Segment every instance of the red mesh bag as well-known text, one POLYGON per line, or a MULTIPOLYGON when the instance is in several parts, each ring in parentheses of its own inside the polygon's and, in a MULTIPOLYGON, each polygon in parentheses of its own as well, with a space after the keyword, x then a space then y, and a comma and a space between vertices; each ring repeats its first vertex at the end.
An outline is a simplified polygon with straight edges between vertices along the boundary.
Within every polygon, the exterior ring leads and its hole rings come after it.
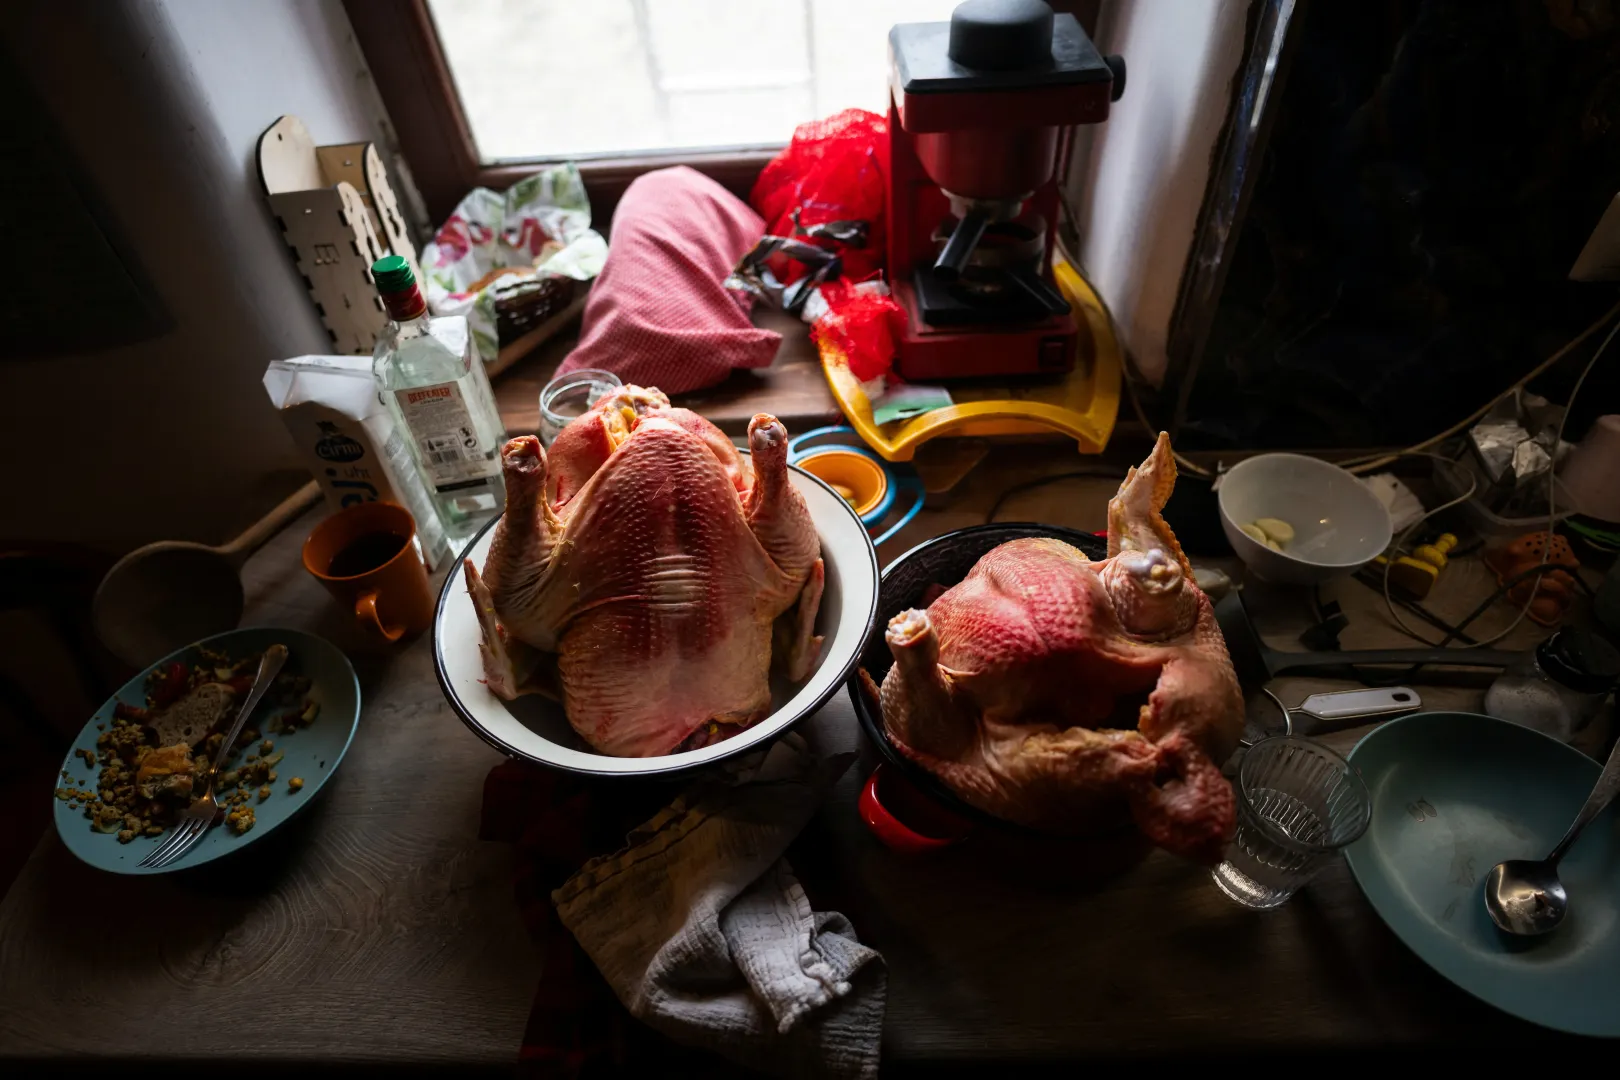
MULTIPOLYGON (((851 108, 827 118, 798 126, 789 145, 763 169, 749 197, 752 205, 766 221, 768 235, 787 237, 810 234, 816 243, 841 253, 845 278, 864 280, 883 267, 885 190, 889 164, 887 122, 881 115, 851 108), (814 234, 813 227, 839 221, 863 221, 869 224, 864 247, 851 247, 814 234), (798 229, 792 215, 798 210, 798 229)), ((803 264, 784 258, 770 266, 782 284, 790 284, 806 273, 803 264)))
POLYGON ((829 308, 812 326, 811 337, 819 345, 825 343, 836 347, 842 354, 852 374, 861 381, 868 381, 890 371, 895 351, 895 337, 902 327, 903 311, 891 297, 875 291, 858 289, 845 280, 824 283, 820 291, 829 308))

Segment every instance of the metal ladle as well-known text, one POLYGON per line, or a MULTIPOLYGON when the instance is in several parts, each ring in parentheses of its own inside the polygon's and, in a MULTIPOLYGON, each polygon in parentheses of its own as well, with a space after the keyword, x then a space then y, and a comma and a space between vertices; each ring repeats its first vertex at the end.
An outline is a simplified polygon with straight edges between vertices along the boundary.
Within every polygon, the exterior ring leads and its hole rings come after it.
POLYGON ((1544 934, 1556 928, 1566 916, 1569 904, 1568 895, 1557 873, 1557 865, 1585 827, 1604 810, 1620 790, 1620 741, 1617 741, 1591 793, 1568 831, 1544 860, 1507 860, 1494 867, 1486 879, 1484 896, 1487 912, 1498 927, 1511 934, 1529 936, 1544 934))
POLYGON ((127 554, 111 568, 101 582, 92 601, 92 625, 98 638, 117 658, 134 667, 143 668, 175 650, 210 635, 234 628, 242 616, 245 600, 239 571, 254 552, 320 497, 319 483, 311 481, 230 542, 216 547, 188 541, 164 541, 146 545, 127 554))

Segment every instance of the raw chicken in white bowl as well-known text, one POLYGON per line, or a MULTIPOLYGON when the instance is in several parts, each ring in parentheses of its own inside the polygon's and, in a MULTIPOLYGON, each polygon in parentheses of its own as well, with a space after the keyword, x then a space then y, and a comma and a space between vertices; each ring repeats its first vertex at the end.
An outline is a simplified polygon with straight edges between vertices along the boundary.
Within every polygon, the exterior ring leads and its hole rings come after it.
POLYGON ((450 704, 475 733, 505 752, 565 770, 606 775, 679 773, 760 747, 821 706, 852 670, 875 610, 879 567, 868 534, 849 504, 820 480, 786 463, 787 433, 778 420, 761 413, 750 426, 748 451, 740 451, 712 424, 653 390, 626 386, 599 402, 560 435, 548 454, 532 436, 511 440, 502 451, 508 497, 506 513, 476 538, 441 593, 434 634, 436 670, 450 704))

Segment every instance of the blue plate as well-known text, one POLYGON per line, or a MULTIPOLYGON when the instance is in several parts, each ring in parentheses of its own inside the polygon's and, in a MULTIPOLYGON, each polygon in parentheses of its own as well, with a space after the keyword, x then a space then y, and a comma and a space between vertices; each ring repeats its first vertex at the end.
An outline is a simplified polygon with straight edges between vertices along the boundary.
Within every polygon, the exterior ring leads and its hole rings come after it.
POLYGON ((1366 897, 1396 935, 1424 961, 1467 992, 1515 1016, 1550 1028, 1583 1035, 1620 1037, 1620 840, 1612 807, 1589 826, 1559 866, 1572 903, 1565 924, 1548 936, 1533 939, 1511 938, 1491 923, 1483 904, 1483 880, 1495 864, 1509 858, 1544 858, 1570 825, 1600 775, 1597 762, 1549 737, 1491 717, 1462 713, 1423 713, 1391 721, 1363 738, 1350 755, 1372 794, 1372 819, 1366 834, 1347 849, 1348 864, 1366 897))
MULTIPOLYGON (((160 874, 194 867, 236 852, 269 834, 314 799, 341 762, 357 729, 360 709, 360 686, 345 654, 324 639, 296 630, 273 628, 231 630, 175 652, 129 681, 97 711, 76 739, 62 767, 72 780, 57 782, 75 788, 92 788, 100 767, 90 768, 76 752, 95 749, 99 725, 109 728, 116 704, 144 705, 147 672, 176 661, 188 664, 198 661, 197 648, 203 645, 235 658, 258 653, 277 641, 286 645, 291 655, 284 670, 311 678, 310 698, 321 706, 315 722, 291 735, 271 736, 284 757, 276 766, 278 777, 269 800, 254 802, 256 825, 242 836, 217 825, 181 859, 157 869, 138 866, 151 850, 168 836, 140 837, 125 845, 114 834, 96 832, 82 812, 53 797, 56 828, 68 850, 88 864, 113 873, 139 875, 160 874), (289 792, 286 781, 295 776, 305 780, 301 792, 289 792)), ((273 714, 263 704, 247 726, 252 728, 273 714)))

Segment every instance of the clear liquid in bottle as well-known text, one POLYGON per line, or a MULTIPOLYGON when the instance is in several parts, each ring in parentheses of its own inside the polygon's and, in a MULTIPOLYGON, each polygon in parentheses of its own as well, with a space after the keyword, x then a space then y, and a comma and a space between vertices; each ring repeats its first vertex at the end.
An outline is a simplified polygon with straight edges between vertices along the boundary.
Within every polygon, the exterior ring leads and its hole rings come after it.
POLYGON ((372 270, 392 319, 374 348, 373 373, 378 391, 402 432, 408 433, 413 458, 453 550, 460 551, 479 529, 504 509, 505 490, 498 454, 505 433, 482 360, 477 353, 465 317, 429 317, 406 260, 392 255, 376 263, 372 270))

